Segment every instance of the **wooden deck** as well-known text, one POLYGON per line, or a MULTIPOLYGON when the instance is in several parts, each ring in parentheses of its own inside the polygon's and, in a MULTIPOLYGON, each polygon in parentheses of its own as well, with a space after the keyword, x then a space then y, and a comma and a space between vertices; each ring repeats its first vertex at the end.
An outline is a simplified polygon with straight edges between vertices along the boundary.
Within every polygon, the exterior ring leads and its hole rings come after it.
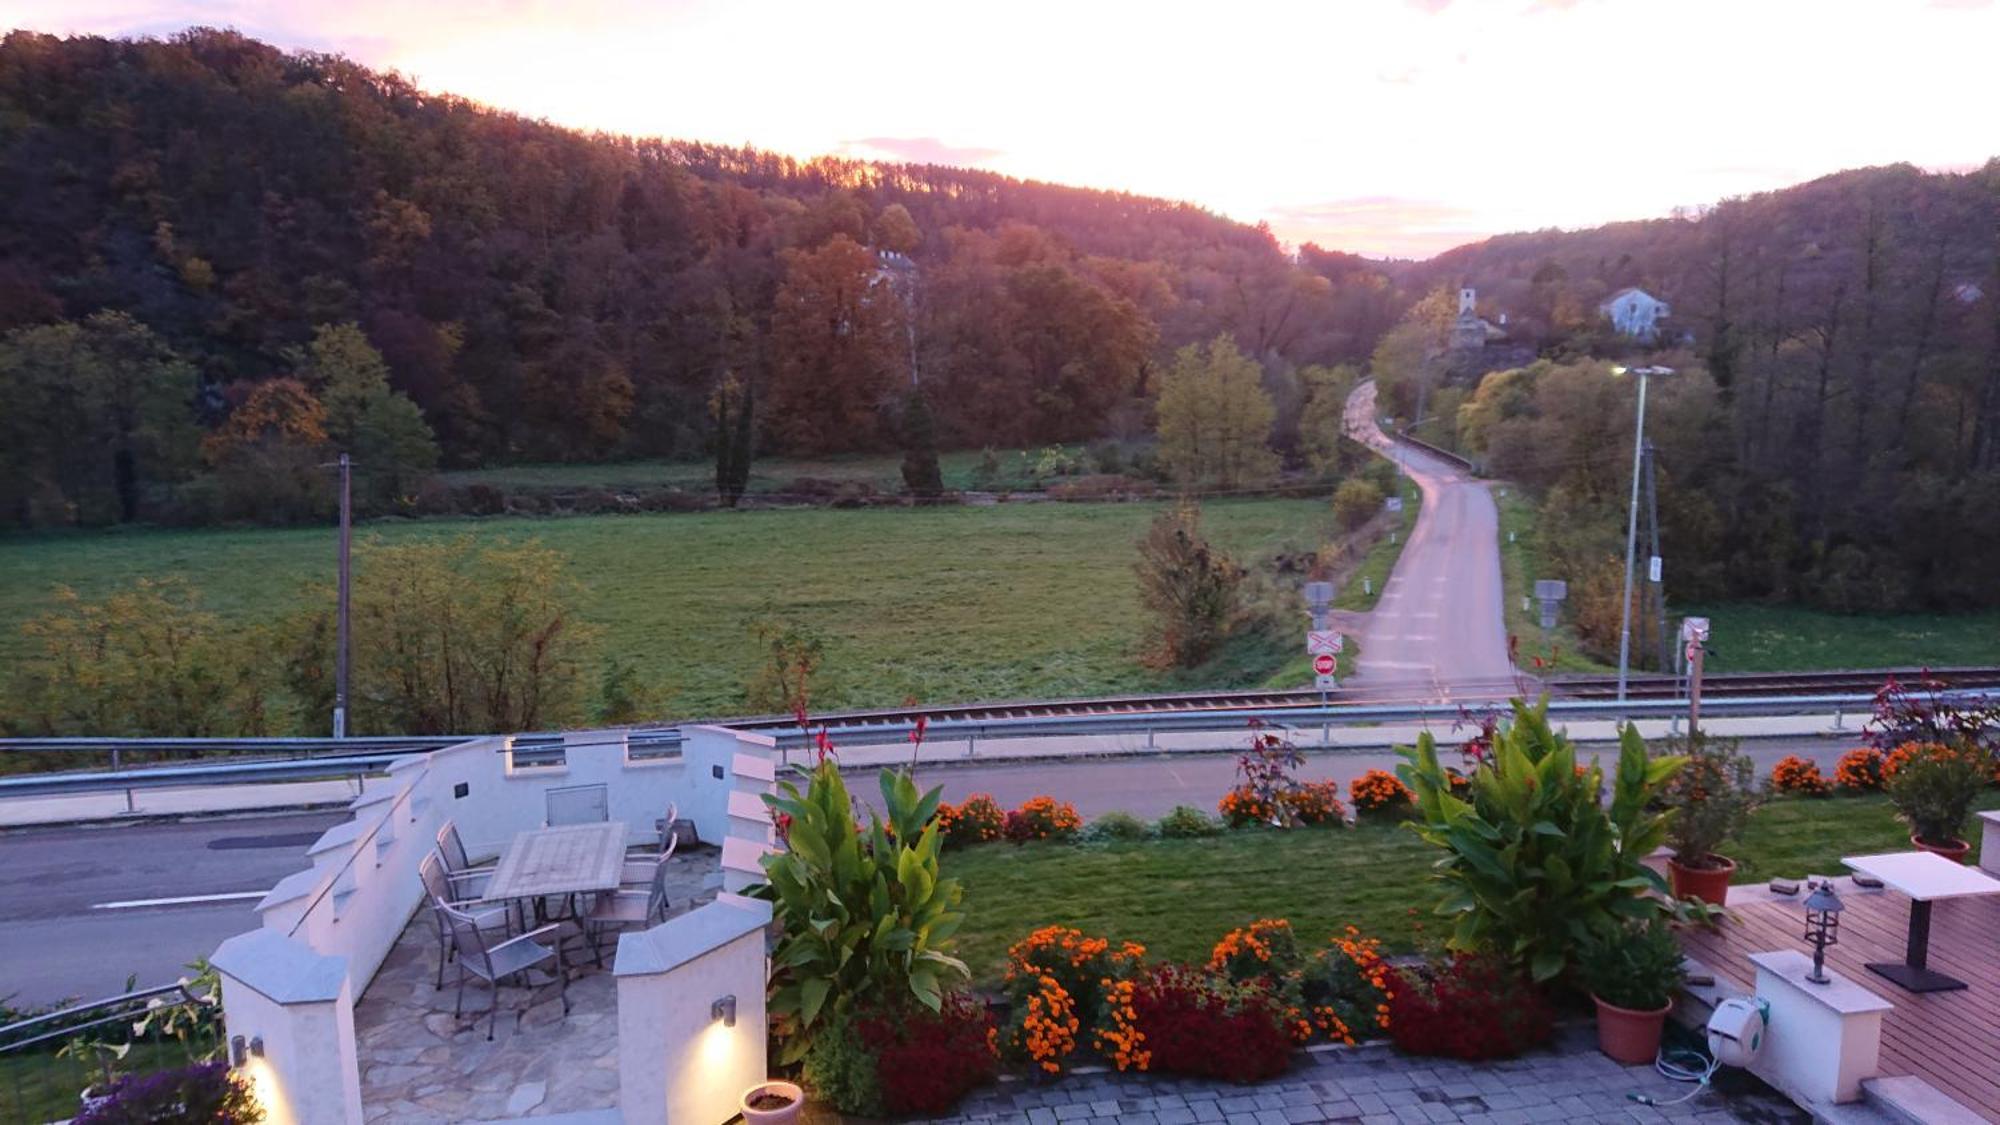
MULTIPOLYGON (((1827 951, 1827 964, 1895 1005, 1884 1021, 1880 1068, 1884 1076, 1915 1075, 1990 1120, 2000 1121, 2000 896, 1945 900, 1934 903, 1928 966, 1969 983, 1964 990, 1913 995, 1865 968, 1867 962, 1902 961, 1905 953, 1909 900, 1892 890, 1861 890, 1843 875, 1834 885, 1843 902, 1838 945, 1827 951)), ((1792 898, 1773 898, 1760 887, 1732 887, 1729 911, 1736 917, 1716 931, 1689 931, 1682 941, 1688 955, 1749 992, 1756 972, 1747 959, 1750 953, 1789 949, 1811 952, 1804 938, 1804 891, 1792 898)))

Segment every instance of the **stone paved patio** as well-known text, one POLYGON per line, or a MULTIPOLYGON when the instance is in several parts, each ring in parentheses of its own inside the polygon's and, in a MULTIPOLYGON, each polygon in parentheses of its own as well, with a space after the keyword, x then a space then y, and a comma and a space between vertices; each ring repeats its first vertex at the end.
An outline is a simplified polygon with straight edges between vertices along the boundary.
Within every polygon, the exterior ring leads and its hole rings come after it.
MULTIPOLYGON (((461 1023, 452 1016, 455 970, 447 967, 443 991, 435 989, 437 965, 434 922, 423 909, 408 924, 354 1011, 365 1119, 369 1124, 493 1120, 612 1108, 617 1102, 616 992, 608 947, 605 970, 598 970, 576 937, 566 946, 572 969, 567 1018, 553 994, 529 1010, 516 1029, 513 1008, 527 996, 523 989, 504 989, 491 1043, 485 1039, 485 990, 468 986, 465 1006, 483 1017, 461 1023)), ((693 848, 672 859, 667 890, 670 913, 676 914, 713 899, 716 890, 706 885, 718 869, 714 848, 693 848)))
POLYGON ((1457 1122, 1486 1125, 1581 1121, 1610 1122, 1654 1121, 1804 1123, 1812 1119, 1787 1100, 1742 1072, 1725 1072, 1719 1087, 1676 1106, 1653 1108, 1629 1100, 1627 1093, 1643 1093, 1664 1101, 1686 1094, 1691 1085, 1666 1081, 1651 1066, 1623 1067, 1597 1052, 1594 1027, 1560 1031, 1554 1046, 1517 1060, 1479 1063, 1405 1057, 1382 1045, 1301 1055, 1291 1072, 1271 1082, 1247 1087, 1206 1081, 1117 1074, 1069 1077, 1053 1084, 1005 1083, 975 1093, 949 1121, 961 1125, 1192 1125, 1214 1121, 1231 1125, 1308 1125, 1319 1122, 1360 1122, 1364 1125, 1420 1125, 1457 1122))

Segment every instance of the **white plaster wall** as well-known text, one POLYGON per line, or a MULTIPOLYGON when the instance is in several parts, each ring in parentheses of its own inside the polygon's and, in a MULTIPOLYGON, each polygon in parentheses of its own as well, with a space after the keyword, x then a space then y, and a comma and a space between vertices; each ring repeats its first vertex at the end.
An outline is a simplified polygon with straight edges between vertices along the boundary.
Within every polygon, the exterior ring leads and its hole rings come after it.
POLYGON ((738 1112, 737 1100, 749 1087, 766 1080, 765 931, 760 927, 665 973, 618 977, 618 1027, 621 1113, 626 1122, 654 1125, 720 1125, 738 1112), (738 1008, 734 1027, 724 1027, 710 1015, 714 1001, 733 994, 738 1008))
POLYGON ((354 1053, 351 993, 344 988, 337 1000, 281 1004, 227 973, 220 974, 227 1035, 263 1039, 263 1057, 248 1059, 241 1071, 265 1109, 268 1125, 358 1125, 363 1120, 358 1069, 354 1053))

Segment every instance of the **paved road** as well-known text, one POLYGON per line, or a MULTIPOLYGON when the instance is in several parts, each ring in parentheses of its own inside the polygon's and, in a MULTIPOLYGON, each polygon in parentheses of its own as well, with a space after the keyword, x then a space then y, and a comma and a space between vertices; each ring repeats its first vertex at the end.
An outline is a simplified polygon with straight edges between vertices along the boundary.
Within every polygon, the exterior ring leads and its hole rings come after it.
POLYGON ((0 838, 0 997, 19 1005, 45 1003, 69 997, 95 998, 120 992, 128 974, 137 974, 139 986, 172 982, 192 958, 209 954, 225 938, 258 925, 251 898, 192 904, 106 909, 98 904, 268 890, 278 879, 306 866, 305 847, 346 814, 321 812, 175 823, 16 831, 0 838))
POLYGON ((1507 695, 1517 691, 1507 649, 1496 507, 1486 485, 1440 459, 1389 440, 1376 425, 1375 387, 1371 381, 1358 387, 1347 401, 1346 422, 1350 435, 1400 462, 1424 495, 1418 520, 1377 605, 1362 627, 1355 686, 1373 689, 1395 686, 1418 688, 1442 699, 1507 695))

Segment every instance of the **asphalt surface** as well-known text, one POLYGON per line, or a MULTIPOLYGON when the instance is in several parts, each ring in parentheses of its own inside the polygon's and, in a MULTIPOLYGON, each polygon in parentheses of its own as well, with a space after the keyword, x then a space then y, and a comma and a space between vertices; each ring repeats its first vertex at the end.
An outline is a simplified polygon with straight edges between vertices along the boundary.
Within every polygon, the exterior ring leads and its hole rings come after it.
POLYGON ((1424 496, 1417 521, 1374 610, 1365 616, 1353 686, 1370 689, 1398 687, 1435 699, 1506 696, 1517 691, 1507 648, 1496 507, 1487 485, 1440 459, 1387 438, 1377 425, 1375 386, 1372 382, 1360 385, 1349 398, 1345 417, 1349 434, 1402 465, 1424 496))
MULTIPOLYGON (((104 909, 102 904, 236 892, 261 894, 284 876, 307 866, 305 847, 344 815, 317 812, 137 825, 19 830, 0 836, 0 901, 8 904, 0 922, 0 997, 20 1005, 117 994, 130 973, 143 986, 172 982, 188 961, 210 954, 223 939, 258 925, 253 899, 104 909)), ((1235 757, 1229 754, 1184 753, 1099 760, 1040 761, 924 768, 919 784, 943 786, 947 801, 987 792, 1006 808, 1043 793, 1072 802, 1087 819, 1118 809, 1152 820, 1182 803, 1210 811, 1235 779, 1235 757)), ((1387 751, 1308 752, 1300 777, 1347 782, 1369 768, 1392 768, 1399 759, 1387 751)), ((1827 773, 1853 740, 1784 739, 1745 744, 1763 774, 1788 752, 1814 757, 1827 773)), ((873 768, 856 770, 850 787, 862 800, 874 799, 873 768)))
POLYGON ((0 836, 0 995, 18 1007, 76 997, 92 999, 121 992, 128 975, 136 975, 139 987, 173 982, 189 960, 211 953, 223 939, 258 926, 254 898, 165 906, 106 908, 99 904, 269 890, 281 877, 306 867, 305 847, 346 814, 321 812, 166 823, 15 831, 0 836))

